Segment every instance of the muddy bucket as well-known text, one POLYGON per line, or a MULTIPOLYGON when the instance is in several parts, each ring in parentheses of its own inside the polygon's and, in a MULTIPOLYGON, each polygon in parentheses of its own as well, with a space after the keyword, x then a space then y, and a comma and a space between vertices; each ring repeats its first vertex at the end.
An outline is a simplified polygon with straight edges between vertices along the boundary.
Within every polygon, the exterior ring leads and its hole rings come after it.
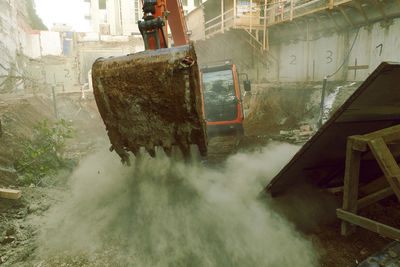
POLYGON ((168 156, 173 146, 178 146, 186 158, 190 155, 189 148, 191 143, 197 145, 201 155, 206 156, 206 126, 202 115, 201 104, 201 94, 199 80, 199 74, 196 55, 192 44, 190 45, 164 49, 146 51, 119 57, 101 58, 96 60, 92 68, 92 76, 95 99, 112 145, 111 150, 115 150, 124 162, 129 162, 128 150, 138 155, 140 147, 144 147, 151 156, 155 156, 155 147, 162 147, 168 156))

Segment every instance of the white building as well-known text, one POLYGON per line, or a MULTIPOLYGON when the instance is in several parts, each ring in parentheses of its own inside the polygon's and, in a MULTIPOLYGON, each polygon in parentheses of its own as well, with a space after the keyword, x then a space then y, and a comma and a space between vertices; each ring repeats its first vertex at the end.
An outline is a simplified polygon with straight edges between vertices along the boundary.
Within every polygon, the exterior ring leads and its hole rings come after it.
MULTIPOLYGON (((140 34, 137 23, 138 20, 142 19, 142 0, 85 0, 91 3, 90 14, 89 18, 91 22, 93 32, 97 32, 106 35, 125 35, 140 34)), ((185 14, 185 15, 200 5, 205 0, 178 0, 182 2, 185 14)))

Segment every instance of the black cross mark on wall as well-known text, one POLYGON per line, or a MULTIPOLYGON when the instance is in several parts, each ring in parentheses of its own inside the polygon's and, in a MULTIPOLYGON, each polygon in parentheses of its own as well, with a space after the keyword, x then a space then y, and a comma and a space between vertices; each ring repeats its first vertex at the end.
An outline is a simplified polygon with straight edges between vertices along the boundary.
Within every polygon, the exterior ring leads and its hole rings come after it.
POLYGON ((357 58, 355 58, 355 62, 354 66, 350 66, 349 65, 348 70, 354 70, 354 80, 356 80, 357 74, 357 70, 366 69, 370 68, 369 67, 368 65, 358 65, 357 62, 357 58))

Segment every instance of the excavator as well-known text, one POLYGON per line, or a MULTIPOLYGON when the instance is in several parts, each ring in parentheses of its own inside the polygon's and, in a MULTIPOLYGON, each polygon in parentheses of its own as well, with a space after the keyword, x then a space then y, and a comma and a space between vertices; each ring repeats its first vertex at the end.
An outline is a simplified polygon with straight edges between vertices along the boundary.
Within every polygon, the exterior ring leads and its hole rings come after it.
POLYGON ((111 144, 110 151, 114 151, 120 156, 123 163, 129 164, 129 151, 138 156, 142 146, 153 158, 156 153, 156 147, 161 147, 169 157, 173 147, 178 147, 185 158, 190 158, 190 145, 197 145, 199 152, 204 158, 207 154, 207 124, 213 125, 222 124, 241 125, 243 116, 243 112, 238 77, 234 65, 225 64, 221 67, 211 68, 205 68, 200 72, 193 43, 189 41, 181 0, 142 0, 144 19, 137 22, 144 42, 145 51, 123 56, 97 59, 92 66, 92 77, 94 96, 101 116, 105 124, 111 144), (218 95, 224 99, 218 103, 221 108, 206 99, 214 99, 211 93, 217 93, 224 90, 228 92, 218 95), (173 47, 168 48, 168 25, 172 33, 173 47), (211 116, 216 110, 223 115, 211 116))

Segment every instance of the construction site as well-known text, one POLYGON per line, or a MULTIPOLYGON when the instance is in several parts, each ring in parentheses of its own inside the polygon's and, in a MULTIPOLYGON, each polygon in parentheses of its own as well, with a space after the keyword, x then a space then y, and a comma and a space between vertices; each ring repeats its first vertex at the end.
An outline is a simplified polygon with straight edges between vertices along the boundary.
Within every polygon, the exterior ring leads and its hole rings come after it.
POLYGON ((362 266, 400 266, 400 0, 38 0, 0 0, 0 266, 362 266), (87 27, 71 19, 79 15, 87 27))

